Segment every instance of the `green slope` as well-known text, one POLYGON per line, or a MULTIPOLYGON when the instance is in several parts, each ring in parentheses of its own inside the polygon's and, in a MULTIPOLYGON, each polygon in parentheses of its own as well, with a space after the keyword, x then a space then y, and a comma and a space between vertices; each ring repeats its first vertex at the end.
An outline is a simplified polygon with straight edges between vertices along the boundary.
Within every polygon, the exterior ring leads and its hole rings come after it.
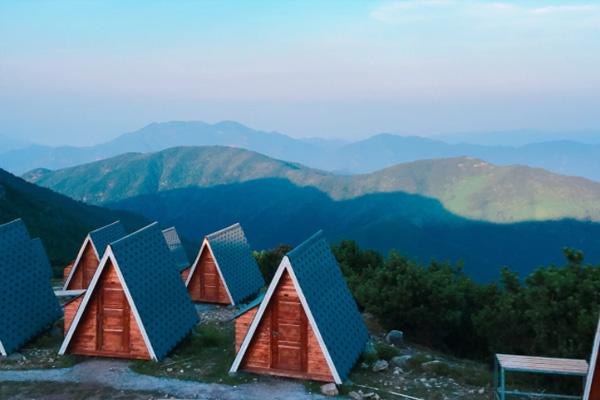
POLYGON ((211 147, 181 147, 150 154, 132 153, 88 164, 56 171, 34 170, 24 176, 27 180, 52 189, 76 199, 95 204, 114 202, 137 196, 185 188, 205 188, 217 185, 240 183, 259 179, 282 178, 302 187, 315 187, 335 200, 347 200, 370 194, 402 192, 436 198, 448 210, 457 215, 469 218, 500 223, 535 220, 570 218, 600 221, 600 184, 585 179, 558 175, 544 170, 520 166, 496 166, 480 160, 465 157, 427 160, 398 165, 369 174, 341 176, 274 159, 242 149, 215 146, 211 147))
POLYGON ((32 237, 41 237, 52 264, 58 270, 74 258, 85 235, 92 229, 120 219, 125 225, 127 229, 132 230, 145 224, 147 220, 135 214, 88 205, 71 199, 65 196, 27 182, 0 169, 0 223, 4 223, 17 218, 22 218, 26 224, 32 237))

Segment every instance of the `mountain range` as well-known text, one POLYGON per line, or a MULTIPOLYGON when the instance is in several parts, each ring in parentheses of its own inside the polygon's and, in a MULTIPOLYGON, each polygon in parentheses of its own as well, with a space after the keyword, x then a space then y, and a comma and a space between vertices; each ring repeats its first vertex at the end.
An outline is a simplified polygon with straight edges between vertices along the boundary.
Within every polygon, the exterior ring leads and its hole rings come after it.
POLYGON ((482 280, 495 278, 501 266, 506 265, 525 273, 541 264, 560 263, 564 246, 582 249, 590 260, 600 260, 600 225, 590 221, 600 221, 600 184, 585 179, 561 176, 543 170, 520 166, 497 166, 481 160, 465 157, 421 161, 398 165, 368 174, 339 175, 268 157, 251 151, 229 147, 210 146, 174 148, 154 153, 132 153, 75 167, 54 171, 39 169, 26 174, 26 180, 89 203, 135 212, 168 225, 174 225, 188 238, 198 242, 204 234, 238 220, 243 224, 256 248, 269 248, 281 243, 295 244, 321 227, 332 240, 354 239, 363 245, 385 252, 393 248, 419 259, 464 260, 467 272, 482 280))
MULTIPOLYGON (((108 158, 128 152, 153 152, 176 146, 197 146, 218 145, 243 148, 261 153, 271 157, 300 163, 314 168, 347 174, 368 173, 397 164, 424 159, 469 156, 500 165, 518 164, 542 168, 561 174, 584 177, 600 182, 600 144, 592 144, 563 140, 558 140, 514 146, 454 143, 422 137, 381 134, 351 143, 339 140, 313 139, 296 139, 280 133, 255 130, 235 122, 227 121, 214 124, 175 121, 162 123, 153 123, 139 130, 122 135, 112 141, 89 147, 53 147, 34 145, 9 151, 0 151, 0 167, 19 174, 38 168, 59 169, 108 158)), ((448 136, 444 136, 448 140, 452 139, 448 136)))
POLYGON ((23 219, 32 235, 41 238, 48 254, 52 265, 56 268, 56 275, 62 275, 62 268, 75 257, 78 249, 86 234, 91 230, 118 220, 122 221, 128 230, 133 230, 142 226, 148 221, 144 218, 128 212, 113 210, 85 204, 74 200, 45 188, 39 187, 0 169, 0 224, 19 218, 23 219))

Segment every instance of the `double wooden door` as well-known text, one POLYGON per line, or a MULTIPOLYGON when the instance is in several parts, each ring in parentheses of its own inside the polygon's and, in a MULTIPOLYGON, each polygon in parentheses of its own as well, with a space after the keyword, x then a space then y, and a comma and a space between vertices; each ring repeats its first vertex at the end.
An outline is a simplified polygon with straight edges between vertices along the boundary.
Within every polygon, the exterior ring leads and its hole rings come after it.
POLYGON ((308 324, 306 315, 289 276, 284 276, 282 280, 282 285, 276 292, 272 303, 271 316, 271 368, 276 370, 289 371, 297 373, 304 373, 307 369, 307 342, 308 324))
POLYGON ((210 302, 218 302, 220 297, 219 288, 219 282, 220 278, 215 263, 211 257, 207 257, 201 266, 200 273, 200 298, 205 301, 210 302))
POLYGON ((97 323, 97 349, 103 353, 119 355, 128 353, 130 349, 130 308, 123 289, 120 285, 111 283, 103 285, 100 291, 100 296, 98 304, 97 323))

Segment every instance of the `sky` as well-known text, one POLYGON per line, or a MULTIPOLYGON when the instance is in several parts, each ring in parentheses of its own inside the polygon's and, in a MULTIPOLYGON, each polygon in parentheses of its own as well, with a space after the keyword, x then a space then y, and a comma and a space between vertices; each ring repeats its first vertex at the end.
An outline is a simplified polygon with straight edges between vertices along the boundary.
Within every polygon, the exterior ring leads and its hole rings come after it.
POLYGON ((177 120, 237 121, 258 129, 283 132, 292 136, 354 139, 381 132, 427 135, 455 132, 489 132, 526 129, 555 132, 600 131, 600 1, 534 1, 408 0, 374 1, 176 1, 51 1, 5 0, 0 3, 0 134, 44 144, 87 145, 105 141, 153 122, 177 120))

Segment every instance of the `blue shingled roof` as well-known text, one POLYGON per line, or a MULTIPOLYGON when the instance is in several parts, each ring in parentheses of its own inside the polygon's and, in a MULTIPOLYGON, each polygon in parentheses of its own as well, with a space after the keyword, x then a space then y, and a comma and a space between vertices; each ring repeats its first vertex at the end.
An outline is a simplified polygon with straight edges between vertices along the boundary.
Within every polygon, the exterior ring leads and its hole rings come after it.
POLYGON ((181 340, 187 336, 198 320, 198 315, 176 268, 161 231, 156 222, 144 228, 110 244, 112 250, 156 355, 159 360, 166 356, 181 340))
POLYGON ((102 258, 108 244, 126 236, 127 233, 124 227, 119 220, 110 224, 92 231, 88 234, 91 238, 100 258, 102 258))
POLYGON ((209 243, 226 285, 231 295, 233 302, 237 303, 257 293, 265 284, 264 279, 256 262, 249 244, 239 223, 206 236, 209 243))
POLYGON ((32 244, 37 255, 38 255, 39 263, 40 267, 46 272, 49 280, 53 278, 53 272, 46 252, 42 242, 40 238, 32 238, 32 244))
POLYGON ((190 265, 186 252, 183 246, 175 227, 171 227, 162 231, 163 235, 178 269, 180 272, 185 269, 190 265))
POLYGON ((320 230, 314 235, 287 254, 293 270, 326 346, 339 375, 342 380, 347 379, 348 374, 358 359, 368 339, 368 332, 335 258, 323 234, 320 230))
POLYGON ((230 319, 234 320, 240 316, 244 314, 255 307, 260 305, 264 298, 266 293, 263 292, 258 295, 254 300, 243 306, 239 309, 239 311, 230 319))
POLYGON ((36 241, 32 241, 23 222, 19 219, 0 226, 0 282, 2 282, 2 295, 0 295, 0 341, 8 354, 16 350, 47 328, 62 315, 61 309, 57 299, 54 295, 49 279, 47 269, 48 261, 41 259, 40 249, 36 241))

